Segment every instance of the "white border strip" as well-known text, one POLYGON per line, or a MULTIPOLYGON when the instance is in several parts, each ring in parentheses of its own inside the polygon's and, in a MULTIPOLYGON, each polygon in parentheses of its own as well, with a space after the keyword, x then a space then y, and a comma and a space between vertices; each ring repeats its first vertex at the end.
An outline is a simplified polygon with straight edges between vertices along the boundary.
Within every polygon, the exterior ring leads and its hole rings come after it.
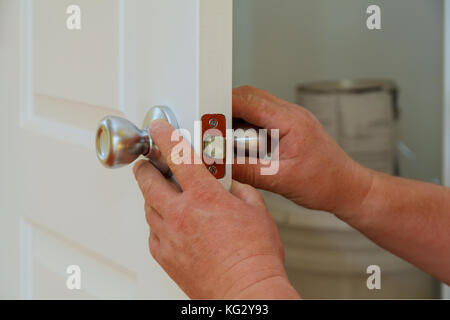
MULTIPOLYGON (((444 94, 443 101, 443 166, 443 184, 450 187, 450 0, 444 0, 444 26, 443 35, 444 33, 443 46, 444 50, 443 57, 444 74, 443 85, 443 90, 444 94)), ((446 299, 450 299, 450 287, 443 284, 442 287, 442 298, 446 299)))

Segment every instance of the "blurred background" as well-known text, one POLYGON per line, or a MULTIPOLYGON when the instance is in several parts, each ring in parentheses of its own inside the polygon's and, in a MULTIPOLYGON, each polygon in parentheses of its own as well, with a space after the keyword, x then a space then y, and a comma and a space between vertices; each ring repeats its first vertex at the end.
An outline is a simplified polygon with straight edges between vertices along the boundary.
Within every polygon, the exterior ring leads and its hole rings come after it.
MULTIPOLYGON (((393 1, 335 0, 280 0, 234 0, 234 45, 233 86, 250 85, 264 89, 288 101, 300 104, 312 111, 346 151, 364 165, 390 173, 439 184, 441 183, 442 170, 443 64, 443 1, 401 0, 393 1), (381 7, 381 30, 368 30, 366 9, 372 3, 381 7), (357 79, 370 79, 363 82, 357 79)), ((310 211, 299 207, 278 196, 264 192, 265 199, 280 228, 286 251, 286 264, 290 279, 304 298, 439 298, 439 282, 378 247, 328 213, 310 211), (368 290, 366 286, 366 268, 372 264, 381 266, 382 278, 382 290, 368 290)))

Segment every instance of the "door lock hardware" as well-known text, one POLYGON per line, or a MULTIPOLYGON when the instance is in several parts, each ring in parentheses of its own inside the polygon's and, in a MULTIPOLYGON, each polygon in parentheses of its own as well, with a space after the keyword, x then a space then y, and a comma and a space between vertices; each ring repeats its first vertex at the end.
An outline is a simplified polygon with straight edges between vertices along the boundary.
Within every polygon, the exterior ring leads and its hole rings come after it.
MULTIPOLYGON (((145 118, 141 129, 127 119, 115 116, 107 116, 100 121, 96 134, 96 149, 97 157, 103 166, 110 168, 117 168, 125 166, 133 162, 141 155, 148 159, 161 173, 167 177, 171 177, 171 172, 163 156, 149 134, 148 129, 153 121, 160 119, 168 121, 175 129, 179 129, 178 123, 173 112, 168 107, 162 106, 155 106, 150 109, 145 118)), ((207 136, 203 142, 203 156, 207 155, 210 158, 225 159, 225 117, 222 115, 204 115, 203 120, 203 132, 207 129, 218 129, 224 136, 207 136)), ((258 128, 252 126, 245 122, 239 121, 234 121, 232 126, 236 129, 254 129, 255 135, 233 135, 233 140, 235 152, 240 150, 247 156, 254 157, 256 153, 252 154, 249 150, 255 150, 259 151, 259 156, 263 155, 261 151, 266 152, 270 146, 270 137, 266 139, 267 143, 262 143, 258 133, 258 128)), ((218 162, 213 162, 207 166, 209 171, 218 179, 222 178, 225 173, 225 165, 218 162)))
POLYGON ((155 106, 149 110, 143 122, 142 130, 131 122, 123 118, 115 116, 108 116, 102 119, 99 124, 96 135, 96 149, 97 157, 103 166, 110 168, 118 168, 129 164, 136 160, 141 155, 149 159, 151 163, 165 175, 170 177, 171 173, 165 160, 162 156, 159 149, 153 141, 148 131, 150 124, 154 121, 160 119, 168 121, 175 129, 179 128, 178 124, 174 115, 170 108, 163 106, 155 106))

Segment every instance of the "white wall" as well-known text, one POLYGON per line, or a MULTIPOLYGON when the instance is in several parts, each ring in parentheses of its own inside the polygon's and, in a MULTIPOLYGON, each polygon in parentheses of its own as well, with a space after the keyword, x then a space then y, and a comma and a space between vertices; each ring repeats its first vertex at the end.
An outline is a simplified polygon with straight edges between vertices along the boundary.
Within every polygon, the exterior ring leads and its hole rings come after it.
POLYGON ((392 78, 400 87, 400 102, 402 116, 399 126, 399 137, 415 154, 416 159, 401 158, 402 175, 427 180, 441 178, 442 131, 442 57, 443 1, 405 0, 370 0, 234 0, 234 85, 250 84, 268 90, 289 101, 295 101, 295 87, 302 82, 314 80, 369 77, 380 78, 392 78), (369 4, 379 4, 382 12, 382 31, 370 31, 365 28, 366 9, 369 4))

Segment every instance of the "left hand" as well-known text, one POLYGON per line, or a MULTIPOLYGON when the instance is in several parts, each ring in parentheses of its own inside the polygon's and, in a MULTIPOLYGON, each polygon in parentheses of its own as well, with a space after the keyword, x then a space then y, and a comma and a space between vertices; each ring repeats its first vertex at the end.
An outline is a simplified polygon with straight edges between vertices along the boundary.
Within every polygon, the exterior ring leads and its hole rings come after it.
POLYGON ((231 193, 227 192, 202 164, 175 164, 171 157, 172 148, 180 143, 190 150, 193 157, 198 157, 186 141, 170 141, 174 128, 164 121, 155 121, 150 128, 151 136, 160 149, 181 187, 182 191, 172 182, 164 178, 162 174, 146 160, 139 161, 134 167, 134 173, 145 199, 146 218, 150 228, 149 246, 151 254, 156 260, 189 297, 214 299, 223 298, 298 298, 298 295, 289 283, 284 268, 284 251, 277 228, 260 195, 254 188, 237 182, 233 182, 231 193))

